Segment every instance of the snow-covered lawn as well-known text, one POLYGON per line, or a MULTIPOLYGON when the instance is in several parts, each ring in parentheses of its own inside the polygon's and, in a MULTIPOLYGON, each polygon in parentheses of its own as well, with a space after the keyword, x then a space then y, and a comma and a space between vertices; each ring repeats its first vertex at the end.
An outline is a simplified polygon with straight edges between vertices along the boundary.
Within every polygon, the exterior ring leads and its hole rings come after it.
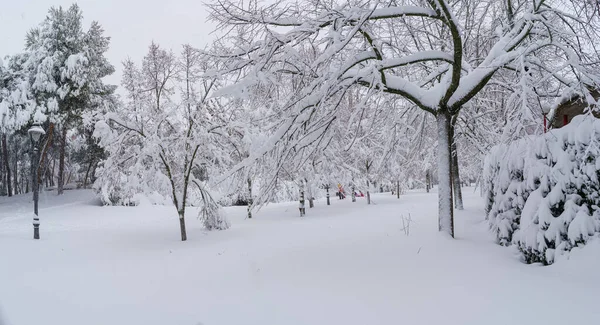
POLYGON ((409 192, 398 199, 388 193, 374 195, 375 205, 367 206, 365 200, 359 198, 357 203, 333 198, 331 207, 319 200, 303 219, 298 216, 297 203, 271 205, 256 213, 254 219, 246 219, 244 206, 226 209, 233 227, 223 232, 204 232, 192 209, 188 217, 188 242, 180 242, 175 210, 171 207, 148 206, 134 207, 99 207, 89 191, 68 191, 63 198, 43 192, 41 204, 41 240, 33 241, 29 197, 0 198, 0 308, 6 325, 37 324, 84 325, 143 324, 203 325, 236 324, 286 325, 381 324, 595 324, 600 318, 599 298, 600 240, 593 241, 583 249, 573 251, 570 259, 548 267, 521 264, 512 250, 495 245, 483 220, 482 199, 470 189, 465 189, 465 210, 456 213, 456 241, 437 232, 437 197, 435 193, 409 192), (408 236, 403 229, 403 218, 412 217, 408 236))

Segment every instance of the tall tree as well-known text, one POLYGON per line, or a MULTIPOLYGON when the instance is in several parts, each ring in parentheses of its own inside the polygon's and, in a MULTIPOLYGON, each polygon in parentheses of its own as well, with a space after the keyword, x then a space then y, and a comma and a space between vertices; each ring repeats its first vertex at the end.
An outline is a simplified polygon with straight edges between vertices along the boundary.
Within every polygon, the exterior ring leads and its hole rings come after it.
POLYGON ((83 112, 90 109, 92 102, 97 101, 113 92, 114 87, 103 84, 102 78, 114 73, 114 67, 107 61, 105 54, 108 49, 110 38, 105 36, 102 28, 95 20, 87 31, 82 28, 83 18, 81 9, 74 3, 66 10, 61 7, 50 9, 46 18, 40 25, 29 32, 26 39, 26 50, 29 54, 27 65, 30 72, 30 87, 43 113, 49 117, 49 122, 60 127, 59 143, 60 147, 58 179, 58 194, 62 194, 65 181, 64 169, 67 143, 67 130, 80 125, 83 112))
MULTIPOLYGON (((377 2, 360 0, 344 1, 302 1, 291 4, 283 0, 262 7, 255 1, 243 7, 237 1, 223 0, 210 3, 211 19, 219 24, 218 28, 230 31, 223 40, 243 33, 246 38, 254 41, 249 44, 240 44, 219 55, 228 65, 224 72, 244 73, 245 78, 238 82, 238 93, 256 84, 272 82, 276 75, 303 76, 306 80, 299 92, 280 108, 284 116, 272 142, 286 158, 297 148, 289 143, 290 138, 312 131, 313 137, 322 133, 326 121, 316 118, 338 109, 337 103, 347 90, 359 86, 372 90, 366 95, 374 95, 380 92, 396 95, 435 117, 437 126, 439 230, 454 236, 451 165, 451 120, 502 71, 513 71, 526 85, 526 67, 535 71, 541 79, 557 85, 556 91, 563 93, 577 92, 589 97, 589 92, 583 83, 600 84, 600 79, 594 69, 593 45, 597 40, 584 31, 599 17, 590 13, 590 21, 578 19, 575 13, 583 8, 581 2, 552 0, 483 1, 469 0, 450 1, 441 0, 377 2), (301 48, 321 48, 316 58, 299 55, 301 48)), ((545 93, 537 93, 537 97, 544 101, 545 93)))
MULTIPOLYGON (((24 66, 29 57, 28 54, 17 54, 7 58, 5 65, 0 61, 0 138, 2 162, 1 177, 3 181, 2 187, 6 189, 10 196, 14 191, 17 171, 11 164, 8 136, 13 135, 23 127, 33 120, 39 121, 44 118, 35 103, 31 95, 30 86, 28 80, 28 72, 24 66), (13 182, 11 187, 11 176, 13 182)), ((13 155, 13 165, 19 160, 18 156, 13 155)), ((17 151, 16 146, 13 150, 17 151)))

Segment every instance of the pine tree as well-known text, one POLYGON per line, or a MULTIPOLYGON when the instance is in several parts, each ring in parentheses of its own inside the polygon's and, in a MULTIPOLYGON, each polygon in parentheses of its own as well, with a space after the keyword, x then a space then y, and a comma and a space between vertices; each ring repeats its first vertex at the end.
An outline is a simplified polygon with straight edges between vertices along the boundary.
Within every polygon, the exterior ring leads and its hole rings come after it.
POLYGON ((29 32, 26 38, 26 49, 29 53, 27 68, 30 73, 30 87, 42 113, 48 116, 49 122, 59 129, 58 136, 60 147, 60 156, 58 176, 58 195, 63 193, 67 139, 67 130, 80 126, 83 112, 91 110, 96 103, 112 93, 115 88, 104 84, 102 78, 114 73, 114 68, 105 57, 110 38, 105 36, 102 27, 96 22, 92 22, 90 29, 85 32, 82 25, 83 16, 80 8, 75 4, 65 10, 61 7, 50 9, 47 17, 40 25, 29 32))

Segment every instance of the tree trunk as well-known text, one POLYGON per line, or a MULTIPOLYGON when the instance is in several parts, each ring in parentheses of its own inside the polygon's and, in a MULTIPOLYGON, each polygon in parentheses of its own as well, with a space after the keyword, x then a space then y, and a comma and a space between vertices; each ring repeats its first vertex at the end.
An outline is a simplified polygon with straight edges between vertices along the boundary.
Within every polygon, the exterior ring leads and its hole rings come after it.
POLYGON ((366 163, 366 179, 367 191, 366 196, 367 200, 367 204, 371 205, 370 196, 370 189, 369 174, 369 170, 371 165, 368 160, 366 163))
POLYGON ((305 182, 307 190, 309 204, 309 208, 314 208, 314 199, 312 190, 311 183, 307 182, 309 181, 307 179, 305 182))
POLYGON ((330 205, 330 194, 329 190, 330 186, 328 184, 326 187, 326 195, 327 205, 330 205))
POLYGON ((459 170, 457 155, 455 153, 452 158, 452 173, 454 197, 455 208, 459 210, 463 210, 464 208, 463 204, 462 191, 459 170))
MULTIPOLYGON (((50 147, 52 146, 54 129, 54 123, 50 123, 46 135, 46 141, 41 153, 40 164, 40 166, 44 166, 44 172, 48 172, 50 164, 47 158, 47 154, 50 147)), ((43 174, 42 173, 42 168, 38 168, 38 179, 42 179, 43 174)), ((53 184, 49 185, 53 187, 53 184)), ((53 177, 55 175, 52 175, 52 179, 53 177)))
POLYGON ((180 227, 181 237, 182 242, 187 240, 187 238, 186 228, 184 216, 185 212, 185 208, 182 209, 178 211, 180 227))
POLYGON ((451 170, 451 151, 450 146, 451 125, 450 121, 451 117, 449 112, 443 110, 438 112, 436 117, 437 121, 438 135, 438 191, 439 213, 438 217, 439 223, 439 230, 447 233, 454 238, 454 227, 451 170))
POLYGON ((18 183, 18 159, 19 155, 18 148, 19 148, 16 137, 13 137, 14 141, 13 140, 14 150, 14 157, 15 157, 14 161, 13 170, 14 174, 13 179, 13 192, 15 195, 19 194, 18 183))
POLYGON ((299 208, 300 215, 302 218, 305 214, 305 196, 304 187, 302 183, 301 182, 300 189, 299 208))
POLYGON ((252 207, 253 203, 252 188, 252 182, 250 178, 247 179, 248 190, 249 192, 247 212, 248 212, 248 218, 251 219, 252 217, 252 207))
POLYGON ((25 191, 24 193, 24 187, 25 189, 24 182, 24 178, 22 172, 21 173, 21 174, 19 186, 19 190, 21 194, 26 193, 25 191))
POLYGON ((66 138, 67 128, 63 124, 60 140, 59 166, 58 175, 58 195, 62 195, 64 191, 64 174, 65 160, 66 138))
POLYGON ((91 160, 86 170, 86 172, 83 183, 83 187, 84 189, 87 188, 88 176, 94 161, 92 160, 91 160))
MULTIPOLYGON (((29 193, 30 187, 30 182, 32 178, 30 174, 28 174, 26 169, 26 164, 23 164, 24 166, 22 167, 23 169, 21 173, 23 175, 22 178, 25 184, 25 192, 26 194, 29 193), (27 175, 27 177, 24 176, 27 175)), ((32 171, 31 167, 30 169, 30 173, 32 171)))
POLYGON ((0 142, 0 196, 5 196, 7 195, 6 182, 6 178, 4 166, 4 154, 1 145, 1 140, 0 142))
POLYGON ((352 202, 356 202, 356 196, 354 184, 351 188, 352 193, 351 194, 352 202))
POLYGON ((6 173, 6 177, 7 193, 9 197, 13 195, 12 188, 12 182, 10 166, 9 160, 8 149, 7 145, 6 134, 2 134, 2 148, 3 152, 4 164, 3 163, 6 173))
POLYGON ((44 170, 43 175, 45 175, 46 188, 47 187, 49 188, 53 186, 53 172, 51 173, 47 172, 51 169, 49 169, 49 164, 47 161, 46 165, 43 170, 44 170))
POLYGON ((367 194, 366 192, 367 204, 371 205, 369 204, 371 204, 370 195, 370 183, 368 179, 367 180, 367 194))
POLYGON ((96 179, 95 175, 95 171, 96 171, 98 165, 98 161, 96 160, 92 167, 90 176, 90 184, 94 184, 96 179))
MULTIPOLYGON (((19 187, 18 176, 17 159, 15 159, 15 164, 14 163, 13 169, 14 173, 13 180, 14 180, 13 185, 13 190, 15 195, 16 195, 20 194, 19 187)), ((16 153, 15 155, 15 158, 17 157, 16 153)))
POLYGON ((400 183, 398 179, 397 184, 396 191, 397 197, 399 200, 400 196, 400 183))
POLYGON ((463 204, 462 195, 461 182, 459 173, 459 169, 457 153, 457 146, 454 134, 456 120, 455 116, 452 120, 450 131, 452 162, 451 166, 452 170, 453 194, 455 208, 459 210, 463 210, 463 204))
MULTIPOLYGON (((55 173, 56 163, 56 159, 53 159, 52 162, 52 167, 51 172, 49 176, 50 176, 50 186, 52 186, 52 187, 56 186, 55 179, 55 173)), ((48 163, 48 167, 50 166, 48 163)))

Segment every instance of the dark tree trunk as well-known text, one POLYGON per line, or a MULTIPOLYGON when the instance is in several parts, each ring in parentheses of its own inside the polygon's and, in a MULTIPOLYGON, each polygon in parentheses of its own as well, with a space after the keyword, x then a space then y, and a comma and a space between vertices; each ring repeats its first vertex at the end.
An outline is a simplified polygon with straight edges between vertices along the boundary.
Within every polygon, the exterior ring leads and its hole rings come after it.
POLYGON ((1 140, 0 143, 0 196, 6 196, 7 194, 6 182, 6 178, 4 166, 4 156, 3 151, 1 145, 1 140))
POLYGON ((302 218, 305 214, 305 196, 304 185, 301 181, 300 187, 299 208, 300 215, 302 218))
POLYGON ((186 241, 187 239, 186 227, 185 222, 184 216, 185 212, 185 208, 179 211, 178 211, 180 227, 181 239, 182 241, 186 241))
POLYGON ((6 177, 7 193, 9 197, 13 195, 12 189, 12 185, 11 170, 9 161, 9 157, 6 136, 6 134, 2 134, 2 146, 4 162, 3 164, 6 172, 6 177))
POLYGON ((33 171, 32 170, 31 168, 28 173, 26 165, 25 163, 21 173, 23 175, 22 179, 25 185, 25 193, 29 193, 30 186, 30 182, 32 178, 32 177, 29 173, 33 171), (24 176, 27 175, 27 177, 24 176))
MULTIPOLYGON (((460 179, 458 160, 456 154, 453 154, 452 161, 452 172, 453 186, 453 190, 454 194, 453 195, 455 204, 455 208, 459 210, 464 210, 462 195, 462 189, 460 179)), ((453 147, 453 151, 455 150, 453 147)))
POLYGON ((366 196, 367 200, 367 204, 371 205, 370 192, 370 187, 369 174, 369 170, 371 165, 372 164, 367 161, 366 165, 367 181, 367 191, 366 196))
POLYGON ((455 129, 456 119, 455 116, 452 120, 452 123, 450 131, 451 135, 451 139, 452 165, 451 164, 452 172, 453 194, 455 208, 459 210, 463 210, 462 190, 461 185, 459 170, 457 151, 457 145, 455 139, 455 129))
POLYGON ((18 183, 18 159, 19 155, 18 148, 18 143, 16 137, 13 137, 14 141, 13 142, 14 154, 15 160, 14 158, 13 172, 14 170, 13 185, 13 190, 15 195, 19 194, 18 183))
POLYGON ((54 175, 50 172, 49 171, 49 163, 47 162, 46 166, 45 166, 43 174, 45 179, 46 185, 48 188, 52 186, 53 186, 53 180, 52 182, 53 176, 54 175))
POLYGON ((62 195, 64 191, 64 181, 65 181, 64 177, 65 157, 66 142, 66 138, 67 128, 63 124, 60 140, 59 164, 58 177, 58 195, 62 195))
POLYGON ((252 185, 252 181, 249 177, 247 180, 248 190, 249 192, 247 212, 248 214, 248 218, 251 219, 252 217, 252 208, 253 202, 252 185))
POLYGON ((175 185, 173 181, 171 170, 169 166, 163 158, 164 165, 167 170, 168 176, 169 177, 172 189, 172 199, 175 206, 177 210, 179 218, 181 239, 183 241, 187 241, 187 235, 185 221, 185 213, 187 197, 187 192, 188 180, 187 176, 184 182, 184 188, 183 195, 181 199, 181 205, 176 195, 176 190, 175 185))
POLYGON ((438 192, 439 210, 438 214, 439 222, 439 231, 447 232, 452 237, 454 237, 454 227, 453 204, 452 191, 451 160, 451 114, 446 110, 441 110, 437 112, 438 146, 438 192))
POLYGON ((56 186, 55 179, 56 160, 57 159, 53 159, 52 162, 52 167, 51 171, 49 175, 50 179, 50 186, 52 186, 52 187, 56 186))
POLYGON ((86 170, 86 173, 84 178, 83 187, 84 189, 87 188, 87 185, 89 173, 92 167, 94 161, 92 160, 91 160, 86 170))
POLYGON ((15 195, 21 194, 19 193, 19 189, 18 175, 17 162, 17 158, 16 160, 17 155, 15 153, 15 163, 13 167, 14 173, 13 181, 14 179, 13 186, 13 190, 15 195))
POLYGON ((400 183, 398 179, 397 184, 396 191, 397 197, 399 200, 400 196, 400 183))
POLYGON ((94 184, 96 179, 95 175, 95 171, 96 171, 98 164, 98 162, 97 159, 92 167, 91 173, 89 177, 90 177, 90 184, 94 184))
POLYGON ((27 192, 24 192, 25 185, 24 184, 24 179, 22 171, 21 174, 19 186, 19 190, 21 194, 25 193, 27 192))
POLYGON ((304 191, 301 191, 300 193, 299 206, 300 215, 302 218, 305 214, 305 198, 304 191))

